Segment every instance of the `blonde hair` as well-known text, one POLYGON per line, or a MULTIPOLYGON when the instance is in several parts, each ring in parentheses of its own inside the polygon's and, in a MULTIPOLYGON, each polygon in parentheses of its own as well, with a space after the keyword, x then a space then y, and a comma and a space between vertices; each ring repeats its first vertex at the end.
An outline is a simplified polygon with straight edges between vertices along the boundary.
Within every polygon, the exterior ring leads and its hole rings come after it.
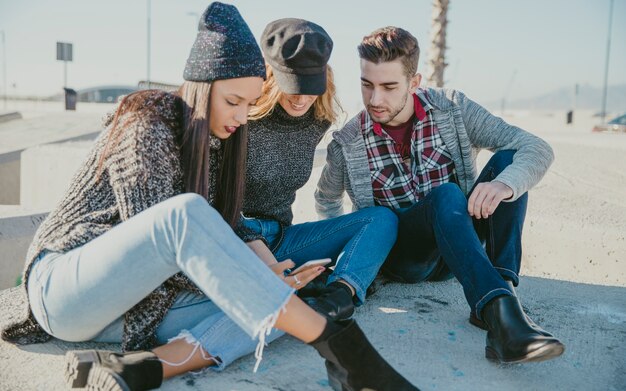
MULTIPOLYGON (((327 76, 326 89, 325 93, 317 97, 313 105, 315 118, 318 120, 325 120, 334 123, 343 110, 336 96, 336 90, 334 82, 334 75, 331 67, 327 64, 327 76)), ((273 71, 270 65, 266 63, 266 73, 267 77, 262 88, 262 95, 255 106, 250 110, 249 117, 250 120, 259 120, 271 114, 283 94, 274 78, 273 71)))

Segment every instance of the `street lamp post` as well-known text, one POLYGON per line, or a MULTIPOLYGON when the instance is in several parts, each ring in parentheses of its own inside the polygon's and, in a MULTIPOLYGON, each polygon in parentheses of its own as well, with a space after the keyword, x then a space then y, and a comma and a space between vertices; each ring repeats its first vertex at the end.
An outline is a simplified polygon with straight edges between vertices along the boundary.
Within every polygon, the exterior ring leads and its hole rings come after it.
POLYGON ((6 76, 7 70, 6 62, 7 64, 6 57, 6 51, 5 32, 3 29, 0 33, 2 34, 3 60, 3 92, 4 110, 8 109, 7 108, 7 81, 6 76))
POLYGON ((605 65, 603 92, 602 106, 601 113, 602 124, 605 124, 607 99, 608 81, 608 74, 610 53, 612 25, 612 21, 613 7, 614 1, 610 0, 609 18, 609 22, 607 43, 607 47, 605 65))
POLYGON ((506 100, 508 99, 508 95, 509 95, 517 72, 516 68, 513 72, 510 80, 503 95, 501 103, 501 114, 503 117, 505 110, 506 100))
POLYGON ((147 0, 147 88, 150 89, 151 87, 150 64, 151 66, 151 0, 147 0))
MULTIPOLYGON (((199 24, 200 18, 200 14, 196 12, 188 11, 187 14, 188 16, 192 16, 194 17, 196 21, 196 27, 195 25, 196 29, 198 24, 199 24)), ((194 30, 195 32, 195 29, 194 30)))

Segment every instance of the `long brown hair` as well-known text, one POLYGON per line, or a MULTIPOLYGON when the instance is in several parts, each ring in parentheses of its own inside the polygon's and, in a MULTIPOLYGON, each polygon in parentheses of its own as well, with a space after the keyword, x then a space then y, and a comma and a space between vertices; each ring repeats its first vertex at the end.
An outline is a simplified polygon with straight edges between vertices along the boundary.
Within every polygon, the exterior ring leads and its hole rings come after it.
MULTIPOLYGON (((340 112, 344 112, 336 96, 336 88, 334 82, 334 75, 331 67, 327 64, 327 74, 326 89, 325 93, 318 97, 313 104, 314 108, 314 115, 317 120, 325 120, 334 123, 337 119, 340 112)), ((249 120, 257 120, 271 114, 282 95, 282 93, 273 74, 272 67, 266 63, 266 73, 267 77, 263 84, 262 91, 262 96, 252 108, 249 115, 249 120)))
MULTIPOLYGON (((170 124, 176 131, 176 140, 180 150, 181 166, 185 191, 196 193, 208 200, 210 183, 210 138, 209 118, 210 108, 210 83, 185 81, 176 94, 178 98, 175 110, 180 113, 180 122, 170 124)), ((247 150, 247 126, 242 125, 233 136, 223 142, 223 159, 219 169, 213 206, 218 210, 226 222, 235 227, 239 222, 245 187, 245 170, 247 150)), ((155 94, 163 98, 167 93, 160 91, 146 90, 133 93, 122 99, 113 117, 112 126, 104 151, 100 159, 98 171, 100 173, 106 158, 122 138, 126 124, 131 120, 141 116, 158 114, 153 105, 160 99, 147 99, 155 94), (129 114, 128 118, 120 124, 119 119, 126 114, 129 114)))
MULTIPOLYGON (((186 191, 197 193, 208 199, 210 182, 209 175, 209 161, 210 157, 209 140, 210 130, 209 126, 210 114, 210 83, 185 81, 177 92, 183 102, 182 131, 179 135, 179 144, 181 148, 181 160, 186 191)), ((218 171, 217 186, 215 195, 214 206, 232 227, 236 225, 240 218, 245 188, 245 173, 247 150, 247 125, 242 125, 233 135, 223 142, 223 157, 221 165, 218 171)))

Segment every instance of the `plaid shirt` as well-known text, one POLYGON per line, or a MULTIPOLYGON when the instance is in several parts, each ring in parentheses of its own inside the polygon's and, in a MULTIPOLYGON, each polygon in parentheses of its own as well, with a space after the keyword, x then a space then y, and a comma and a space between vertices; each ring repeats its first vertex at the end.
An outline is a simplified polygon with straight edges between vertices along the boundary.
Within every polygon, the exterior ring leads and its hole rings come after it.
POLYGON ((374 200, 376 204, 394 209, 407 207, 416 203, 434 188, 444 183, 451 182, 456 182, 455 167, 450 155, 438 131, 432 115, 432 108, 423 90, 418 90, 414 97, 415 118, 411 140, 411 157, 410 166, 404 162, 396 148, 396 143, 385 131, 379 123, 373 122, 366 110, 361 113, 361 129, 365 142, 371 174, 374 200))

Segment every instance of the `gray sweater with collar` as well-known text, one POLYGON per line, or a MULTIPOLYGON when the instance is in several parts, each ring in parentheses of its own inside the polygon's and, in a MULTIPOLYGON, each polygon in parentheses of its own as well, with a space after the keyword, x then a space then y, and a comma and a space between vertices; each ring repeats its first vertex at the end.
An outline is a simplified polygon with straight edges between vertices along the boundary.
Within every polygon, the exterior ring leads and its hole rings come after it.
MULTIPOLYGON (((477 177, 476 156, 480 150, 487 149, 493 152, 510 149, 518 151, 514 156, 513 163, 494 179, 503 183, 513 189, 513 196, 509 201, 514 201, 540 181, 555 158, 552 149, 545 141, 522 129, 507 123, 500 118, 495 116, 457 90, 429 88, 424 90, 434 108, 433 113, 436 125, 454 161, 459 186, 465 194, 469 193, 477 177)), ((327 161, 315 191, 316 209, 321 218, 331 218, 343 215, 343 194, 347 192, 353 204, 353 210, 374 206, 371 178, 364 139, 361 134, 360 113, 354 117, 340 130, 333 134, 333 141, 329 144, 327 152, 327 161)))

